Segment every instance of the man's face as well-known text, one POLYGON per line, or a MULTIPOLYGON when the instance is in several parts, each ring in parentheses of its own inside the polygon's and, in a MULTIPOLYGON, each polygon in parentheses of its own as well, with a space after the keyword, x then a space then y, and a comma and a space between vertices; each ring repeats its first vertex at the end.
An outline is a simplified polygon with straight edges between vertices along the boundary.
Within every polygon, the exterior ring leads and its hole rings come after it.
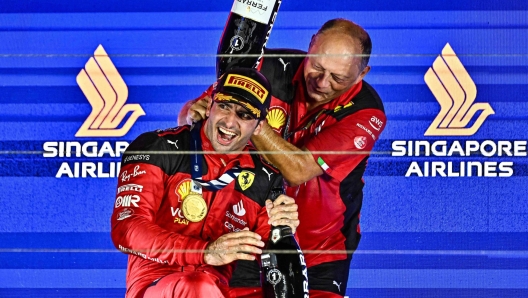
POLYGON ((249 112, 246 108, 237 104, 228 102, 214 102, 208 108, 207 113, 208 119, 206 123, 205 130, 206 135, 211 142, 215 151, 242 151, 252 135, 259 133, 262 123, 257 120, 254 115, 249 112))
POLYGON ((310 99, 319 104, 327 103, 343 94, 354 85, 362 80, 371 67, 361 68, 361 56, 354 56, 362 54, 359 40, 353 38, 345 34, 328 31, 313 38, 304 67, 304 76, 306 84, 306 89, 310 99))

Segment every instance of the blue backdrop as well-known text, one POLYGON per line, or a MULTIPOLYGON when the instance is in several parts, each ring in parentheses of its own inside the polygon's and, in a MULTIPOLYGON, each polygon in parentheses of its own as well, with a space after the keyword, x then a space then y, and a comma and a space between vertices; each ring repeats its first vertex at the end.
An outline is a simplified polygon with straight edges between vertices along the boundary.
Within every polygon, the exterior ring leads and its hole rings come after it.
MULTIPOLYGON (((306 49, 312 35, 328 18, 345 17, 367 28, 373 42, 372 70, 366 77, 384 100, 388 122, 367 168, 365 194, 361 223, 363 238, 353 260, 347 292, 350 297, 528 297, 528 161, 526 157, 528 73, 528 2, 483 0, 451 1, 332 1, 284 0, 267 46, 306 49), (456 103, 457 95, 481 107, 468 122, 459 126, 446 120, 439 130, 433 123, 442 112, 440 104, 446 97, 431 90, 432 83, 440 81, 456 103), (455 154, 429 153, 408 153, 407 144, 422 141, 420 152, 437 141, 444 141, 455 154), (464 151, 473 144, 484 150, 462 155, 456 144, 464 151), (458 135, 470 126, 476 128, 472 135, 458 135), (425 134, 431 126, 444 135, 425 134), (453 52, 440 56, 448 43, 453 52), (447 167, 432 176, 432 167, 447 167), (509 150, 494 153, 492 148, 501 146, 509 150), (481 116, 491 108, 493 114, 481 116), (451 71, 441 71, 446 64, 451 71), (470 161, 476 164, 468 171, 470 161)), ((185 101, 197 96, 214 80, 216 47, 233 1, 106 0, 72 1, 2 0, 0 7, 0 297, 123 297, 125 284, 126 256, 114 249, 109 237, 109 219, 112 209, 116 184, 112 169, 119 160, 116 146, 132 140, 142 132, 176 125, 176 115, 185 101), (93 109, 76 79, 83 68, 90 74, 87 63, 100 45, 107 53, 128 89, 127 104, 139 104, 144 112, 123 136, 75 136, 93 109), (78 157, 53 156, 51 142, 76 142, 89 148, 78 157), (98 157, 89 156, 95 146, 98 157), (89 147, 86 143, 92 141, 98 145, 89 147)), ((464 113, 464 108, 454 107, 450 111, 464 113)))

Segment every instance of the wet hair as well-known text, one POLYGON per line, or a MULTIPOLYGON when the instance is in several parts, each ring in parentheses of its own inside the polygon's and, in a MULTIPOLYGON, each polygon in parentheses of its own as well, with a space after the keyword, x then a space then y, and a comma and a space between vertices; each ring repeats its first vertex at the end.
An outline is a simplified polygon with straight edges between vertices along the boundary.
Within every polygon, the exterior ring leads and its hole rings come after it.
POLYGON ((372 49, 372 43, 369 35, 362 27, 355 23, 346 19, 341 18, 337 18, 328 21, 319 29, 315 36, 317 36, 331 30, 346 34, 353 38, 358 40, 362 49, 361 70, 363 70, 368 64, 372 49))

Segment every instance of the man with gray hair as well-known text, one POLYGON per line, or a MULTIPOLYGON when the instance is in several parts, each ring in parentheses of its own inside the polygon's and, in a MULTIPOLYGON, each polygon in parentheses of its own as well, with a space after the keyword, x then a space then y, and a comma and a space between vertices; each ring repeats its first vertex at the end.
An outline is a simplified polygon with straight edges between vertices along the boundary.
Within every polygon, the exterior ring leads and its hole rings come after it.
MULTIPOLYGON (((267 49, 260 70, 272 84, 273 96, 266 123, 262 125, 261 133, 250 139, 258 150, 274 154, 264 154, 265 158, 280 170, 288 185, 286 193, 295 199, 298 206, 299 218, 302 223, 297 230, 300 245, 305 254, 308 269, 310 297, 341 297, 345 295, 351 259, 360 239, 359 219, 363 198, 364 174, 370 152, 387 124, 382 102, 375 90, 363 79, 370 69, 368 65, 372 44, 368 33, 360 26, 346 19, 334 19, 325 23, 312 38, 307 53, 297 50, 277 50, 267 49)), ((201 97, 188 103, 180 112, 179 123, 196 121, 203 118, 206 105, 210 100, 207 91, 201 97)), ((231 283, 236 286, 250 284, 251 273, 259 269, 240 262, 231 283)))

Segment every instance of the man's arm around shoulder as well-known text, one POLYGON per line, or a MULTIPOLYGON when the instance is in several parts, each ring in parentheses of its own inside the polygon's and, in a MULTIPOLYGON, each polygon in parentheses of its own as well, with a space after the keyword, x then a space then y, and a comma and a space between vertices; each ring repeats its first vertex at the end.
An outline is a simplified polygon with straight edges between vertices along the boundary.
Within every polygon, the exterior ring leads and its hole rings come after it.
POLYGON ((290 186, 296 186, 308 181, 313 178, 323 174, 323 171, 315 161, 310 151, 305 148, 301 149, 291 144, 275 133, 267 123, 263 123, 261 131, 258 135, 254 135, 251 139, 252 143, 261 151, 266 152, 261 154, 272 164, 279 169, 284 178, 290 186))

